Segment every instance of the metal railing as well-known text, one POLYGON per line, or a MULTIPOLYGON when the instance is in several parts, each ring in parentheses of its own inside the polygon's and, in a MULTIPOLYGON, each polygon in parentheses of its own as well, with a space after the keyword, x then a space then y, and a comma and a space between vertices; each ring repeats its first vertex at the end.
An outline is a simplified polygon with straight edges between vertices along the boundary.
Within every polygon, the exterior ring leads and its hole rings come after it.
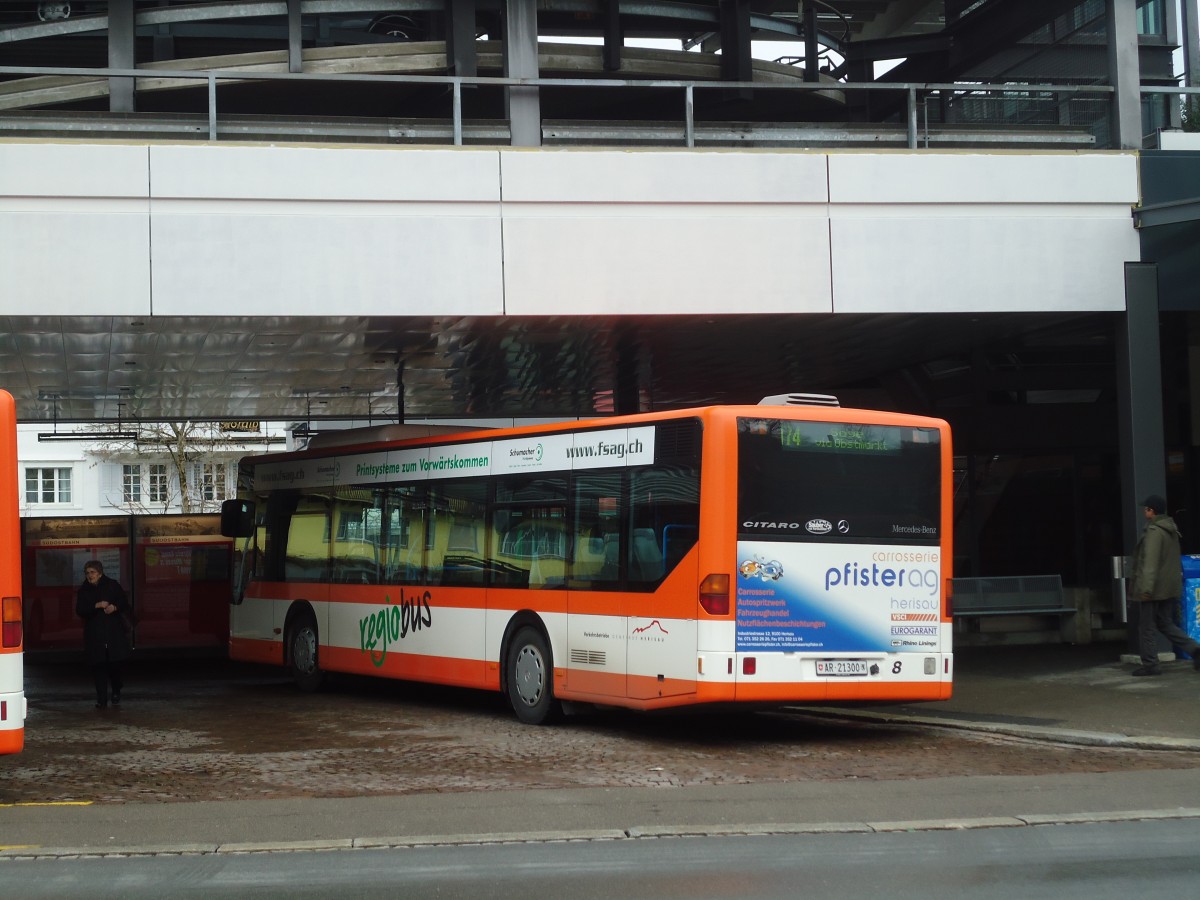
MULTIPOLYGON (((1035 110, 1051 116, 1053 110, 1073 101, 1091 101, 1093 116, 1073 125, 1077 137, 1108 113, 1114 88, 1103 84, 1034 84, 825 82, 819 83, 702 82, 676 79, 532 78, 429 76, 422 74, 355 74, 343 73, 169 70, 164 68, 111 68, 0 66, 0 76, 63 77, 89 81, 130 78, 159 90, 178 89, 183 83, 194 82, 205 85, 209 141, 221 139, 221 124, 217 85, 239 82, 443 86, 450 94, 450 140, 453 145, 463 144, 463 92, 464 88, 675 91, 680 95, 678 124, 682 124, 682 144, 693 149, 697 141, 696 98, 714 91, 748 93, 778 91, 841 95, 904 94, 904 119, 862 123, 862 127, 901 127, 909 150, 927 146, 938 127, 985 125, 1019 134, 1022 127, 1048 129, 1063 125, 1022 121, 1022 114, 1035 110), (931 119, 930 110, 964 109, 973 103, 977 110, 989 107, 1000 110, 995 121, 957 119, 953 121, 931 119), (1016 110, 1004 116, 1006 106, 1016 110)), ((1178 88, 1174 86, 1143 86, 1142 94, 1200 94, 1200 88, 1178 88)), ((824 118, 813 122, 802 117, 791 121, 798 127, 825 125, 824 118)), ((15 84, 10 80, 0 83, 0 98, 15 84)), ((48 103, 34 103, 30 108, 40 110, 48 103)), ((43 85, 29 85, 29 91, 43 90, 43 85)))

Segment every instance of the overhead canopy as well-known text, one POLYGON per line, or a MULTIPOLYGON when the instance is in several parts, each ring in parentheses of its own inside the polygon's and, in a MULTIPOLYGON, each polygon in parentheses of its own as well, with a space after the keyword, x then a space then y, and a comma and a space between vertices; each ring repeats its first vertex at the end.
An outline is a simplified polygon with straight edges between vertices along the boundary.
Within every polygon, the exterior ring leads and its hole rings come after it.
POLYGON ((401 418, 475 416, 574 416, 730 402, 755 403, 764 395, 796 390, 837 394, 845 405, 899 406, 916 411, 970 407, 980 390, 1025 398, 1030 391, 1057 399, 1111 400, 1112 314, 1034 314, 828 315, 458 318, 246 318, 6 317, 0 341, 0 384, 17 397, 20 417, 41 422, 176 418, 247 419, 401 418))

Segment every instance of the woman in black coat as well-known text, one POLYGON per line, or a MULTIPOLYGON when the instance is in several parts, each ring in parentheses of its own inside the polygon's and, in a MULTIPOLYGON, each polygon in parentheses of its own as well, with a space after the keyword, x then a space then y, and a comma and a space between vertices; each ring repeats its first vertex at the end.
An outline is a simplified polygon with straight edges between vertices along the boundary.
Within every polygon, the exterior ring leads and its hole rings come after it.
POLYGON ((102 562, 90 559, 84 566, 85 579, 77 591, 76 613, 84 620, 84 636, 85 652, 94 676, 98 709, 106 708, 109 701, 108 687, 111 682, 111 699, 114 706, 119 704, 123 685, 121 663, 130 657, 131 648, 126 626, 129 604, 124 591, 118 582, 104 575, 102 562))

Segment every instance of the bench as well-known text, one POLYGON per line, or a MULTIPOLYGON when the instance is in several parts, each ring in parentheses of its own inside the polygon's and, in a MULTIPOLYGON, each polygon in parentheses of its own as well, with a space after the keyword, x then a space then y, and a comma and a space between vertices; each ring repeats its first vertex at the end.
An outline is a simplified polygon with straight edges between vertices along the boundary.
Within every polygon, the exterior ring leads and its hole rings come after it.
POLYGON ((1065 604, 1061 575, 1038 575, 1034 576, 1005 576, 985 578, 952 578, 953 598, 953 614, 955 618, 968 617, 1014 615, 1070 615, 1078 612, 1075 608, 1065 604))

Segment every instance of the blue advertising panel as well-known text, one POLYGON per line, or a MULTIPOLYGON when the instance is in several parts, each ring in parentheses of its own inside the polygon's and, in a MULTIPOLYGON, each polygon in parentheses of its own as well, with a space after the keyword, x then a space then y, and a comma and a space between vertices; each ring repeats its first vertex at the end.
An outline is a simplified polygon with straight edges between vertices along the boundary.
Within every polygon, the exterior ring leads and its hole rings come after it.
MULTIPOLYGON (((1200 555, 1184 555, 1182 559, 1184 582, 1181 603, 1181 627, 1192 639, 1200 641, 1200 555)), ((1190 657, 1179 648, 1175 648, 1175 652, 1186 658, 1190 657)))
POLYGON ((829 544, 744 540, 738 542, 738 575, 736 585, 736 650, 743 651, 870 652, 927 652, 940 646, 942 579, 939 548, 869 544, 829 544))

